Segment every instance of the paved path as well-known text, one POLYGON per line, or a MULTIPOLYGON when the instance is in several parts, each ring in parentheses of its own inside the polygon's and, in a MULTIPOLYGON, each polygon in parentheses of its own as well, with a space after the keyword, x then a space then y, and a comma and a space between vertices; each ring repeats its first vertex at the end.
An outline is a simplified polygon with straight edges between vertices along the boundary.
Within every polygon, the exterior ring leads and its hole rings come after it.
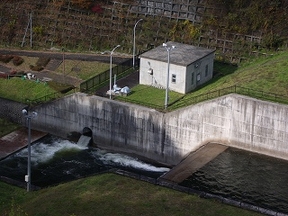
MULTIPOLYGON (((20 129, 15 131, 0 138, 0 160, 1 160, 18 151, 24 148, 28 145, 28 129, 26 128, 22 128, 20 129)), ((47 135, 47 133, 34 130, 31 130, 31 143, 47 135)))
MULTIPOLYGON (((139 84, 139 71, 135 71, 127 76, 116 81, 117 86, 121 88, 128 86, 130 89, 135 86, 139 84)), ((99 96, 108 97, 106 94, 110 87, 109 84, 108 85, 101 88, 96 91, 95 94, 99 96)), ((113 87, 113 82, 112 85, 113 87)))
POLYGON ((197 151, 192 153, 185 159, 173 168, 167 173, 161 177, 162 180, 166 180, 177 183, 180 183, 190 176, 196 171, 215 158, 221 153, 227 149, 228 147, 226 146, 214 143, 210 143, 206 145, 197 150, 197 151))
MULTIPOLYGON (((52 59, 63 59, 63 52, 59 51, 38 51, 24 50, 4 49, 0 49, 0 54, 5 55, 15 55, 22 56, 37 57, 41 57, 46 56, 44 57, 49 57, 52 59)), ((73 53, 65 52, 65 59, 75 60, 80 61, 97 61, 109 63, 110 61, 110 57, 109 53, 104 55, 98 54, 75 53, 73 53)), ((118 53, 114 53, 113 56, 113 63, 115 64, 119 64, 132 57, 121 55, 118 53)))

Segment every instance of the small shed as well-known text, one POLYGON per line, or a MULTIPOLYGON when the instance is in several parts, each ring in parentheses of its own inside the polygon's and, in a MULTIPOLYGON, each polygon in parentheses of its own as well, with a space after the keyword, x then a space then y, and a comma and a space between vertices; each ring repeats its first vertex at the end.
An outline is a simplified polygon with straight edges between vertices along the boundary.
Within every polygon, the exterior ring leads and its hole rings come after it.
POLYGON ((208 81, 213 77, 213 70, 215 50, 184 44, 170 41, 166 43, 166 47, 161 45, 140 55, 139 83, 165 89, 167 85, 168 63, 168 53, 170 53, 169 64, 169 89, 180 93, 185 94, 208 81))

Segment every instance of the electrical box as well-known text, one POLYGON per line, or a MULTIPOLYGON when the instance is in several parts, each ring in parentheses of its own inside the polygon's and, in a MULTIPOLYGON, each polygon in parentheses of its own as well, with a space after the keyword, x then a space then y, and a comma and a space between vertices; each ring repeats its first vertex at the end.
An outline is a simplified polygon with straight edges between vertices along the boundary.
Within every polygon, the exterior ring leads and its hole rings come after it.
POLYGON ((151 75, 153 75, 153 70, 154 69, 150 68, 149 69, 147 72, 151 75))

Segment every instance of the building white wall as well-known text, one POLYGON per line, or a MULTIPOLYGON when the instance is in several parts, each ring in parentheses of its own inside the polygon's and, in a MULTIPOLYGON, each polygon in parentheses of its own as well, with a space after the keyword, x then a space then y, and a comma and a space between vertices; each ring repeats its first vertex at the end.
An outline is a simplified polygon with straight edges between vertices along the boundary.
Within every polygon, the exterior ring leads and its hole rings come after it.
MULTIPOLYGON (((198 86, 203 84, 208 81, 213 77, 213 70, 214 52, 212 54, 190 65, 186 68, 185 66, 177 65, 170 63, 169 76, 169 89, 183 94, 190 92, 198 86), (176 77, 176 81, 174 84, 172 81, 172 77, 174 74, 176 77), (208 66, 208 73, 205 77, 205 69, 207 64, 208 66), (194 76, 194 81, 192 84, 192 76, 194 76), (197 80, 197 76, 199 76, 201 80, 197 80), (199 64, 199 66, 195 67, 196 64, 199 64)), ((167 78, 167 69, 168 65, 167 62, 163 62, 155 60, 147 59, 148 58, 140 58, 139 83, 141 84, 153 86, 166 88, 167 78), (153 74, 151 74, 147 71, 150 71, 153 70, 153 74)))
MULTIPOLYGON (((149 85, 157 87, 161 87, 166 89, 167 83, 167 76, 168 66, 167 62, 162 62, 154 60, 144 58, 140 58, 140 67, 139 82, 140 84, 149 85), (153 74, 151 74, 147 72, 153 70, 153 74)), ((185 93, 185 90, 186 68, 182 66, 171 64, 170 63, 169 76, 169 89, 180 93, 185 93), (176 82, 172 84, 172 75, 175 74, 176 76, 176 82)))

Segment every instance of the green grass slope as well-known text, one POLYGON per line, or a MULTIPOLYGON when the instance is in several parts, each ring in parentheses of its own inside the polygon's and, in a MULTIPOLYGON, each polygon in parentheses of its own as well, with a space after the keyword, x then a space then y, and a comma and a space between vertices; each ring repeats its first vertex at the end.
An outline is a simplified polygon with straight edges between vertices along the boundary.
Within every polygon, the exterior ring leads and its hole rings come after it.
POLYGON ((53 187, 31 192, 26 192, 25 190, 0 182, 0 188, 1 192, 0 201, 0 213, 4 216, 8 215, 55 216, 90 216, 101 215, 112 216, 131 215, 154 216, 165 215, 182 216, 186 215, 209 216, 215 215, 228 216, 255 216, 260 214, 224 204, 214 200, 202 199, 194 195, 191 195, 145 182, 114 174, 104 174, 100 175, 81 179, 53 187))
POLYGON ((232 66, 219 64, 215 63, 215 70, 221 73, 222 76, 218 77, 214 79, 205 86, 197 91, 196 91, 190 95, 200 94, 205 93, 230 86, 235 85, 253 89, 259 91, 271 92, 272 93, 284 95, 288 97, 288 60, 288 51, 277 53, 268 57, 262 57, 253 59, 249 62, 244 63, 237 68, 233 68, 232 66))
MULTIPOLYGON (((254 58, 241 64, 238 66, 223 63, 215 61, 214 68, 214 77, 202 86, 195 90, 185 95, 180 94, 169 90, 169 101, 172 105, 167 109, 170 111, 185 106, 205 100, 221 96, 223 93, 227 93, 227 91, 223 91, 221 95, 219 92, 227 87, 237 86, 241 89, 235 92, 234 88, 229 89, 228 93, 233 93, 244 94, 243 88, 245 91, 245 95, 266 100, 271 100, 275 102, 288 102, 288 50, 264 57, 254 58), (281 101, 279 98, 275 99, 275 95, 281 95, 281 101), (250 94, 246 94, 248 90, 250 94)), ((150 107, 157 107, 161 109, 164 105, 165 93, 165 89, 157 89, 147 86, 139 85, 132 88, 132 94, 126 98, 117 98, 117 99, 136 103, 146 105, 150 107)))

